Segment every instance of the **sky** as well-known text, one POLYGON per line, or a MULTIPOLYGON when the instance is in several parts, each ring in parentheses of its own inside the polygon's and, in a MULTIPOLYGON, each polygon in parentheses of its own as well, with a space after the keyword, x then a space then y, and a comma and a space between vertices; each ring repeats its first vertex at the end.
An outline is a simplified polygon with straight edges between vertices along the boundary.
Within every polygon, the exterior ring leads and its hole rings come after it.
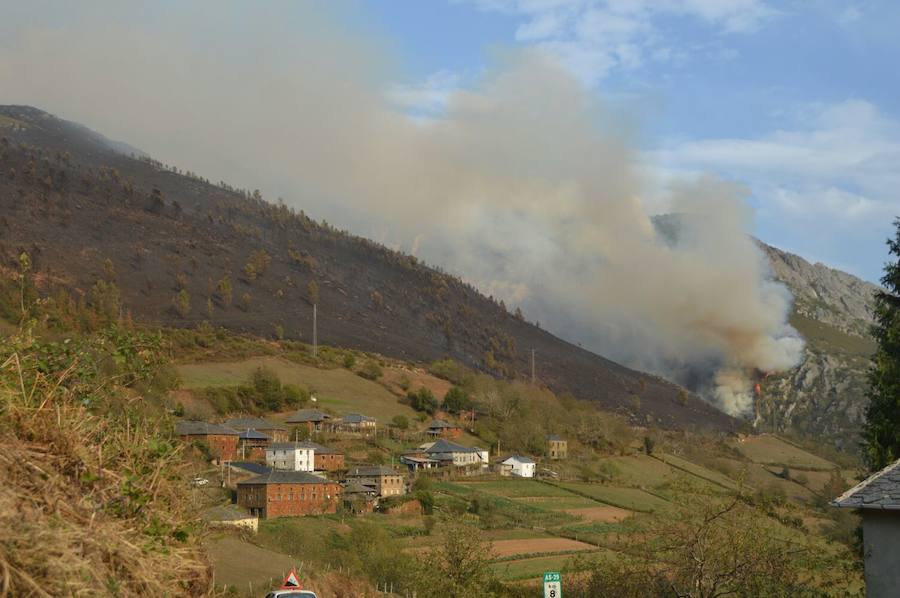
POLYGON ((747 186, 754 215, 752 233, 768 243, 876 282, 888 257, 884 241, 892 232, 892 221, 900 212, 900 81, 896 70, 900 60, 900 3, 892 1, 636 0, 481 0, 442 2, 405 2, 378 0, 366 6, 374 22, 387 33, 404 63, 405 80, 397 84, 396 99, 414 113, 439 114, 449 91, 476 81, 493 55, 509 47, 535 47, 559 60, 595 94, 618 112, 637 140, 648 175, 660 181, 708 172, 747 186))
MULTIPOLYGON (((751 233, 780 248, 877 282, 888 256, 884 242, 900 209, 900 80, 895 70, 900 61, 900 3, 890 0, 518 0, 351 0, 327 5, 330 17, 341 23, 348 35, 374 40, 389 59, 373 66, 388 98, 399 111, 424 120, 440 118, 452 93, 477 86, 496 62, 513 49, 532 49, 563 65, 606 109, 607 126, 617 127, 633 140, 645 178, 643 198, 650 211, 664 212, 670 209, 661 190, 671 181, 710 173, 745 186, 753 213, 751 233)), ((247 38, 265 39, 272 31, 248 26, 260 6, 253 3, 181 3, 170 0, 143 7, 112 2, 73 3, 0 1, 0 57, 20 44, 22 32, 42 28, 64 30, 112 20, 154 35, 187 33, 209 60, 229 61, 242 52, 247 38), (221 41, 222 28, 231 29, 240 43, 221 41)), ((91 115, 61 102, 43 107, 140 147, 154 145, 117 122, 91 122, 91 115)), ((268 12, 278 12, 284 36, 308 17, 309 4, 267 4, 268 12)), ((25 102, 36 99, 0 88, 0 102, 25 102)))

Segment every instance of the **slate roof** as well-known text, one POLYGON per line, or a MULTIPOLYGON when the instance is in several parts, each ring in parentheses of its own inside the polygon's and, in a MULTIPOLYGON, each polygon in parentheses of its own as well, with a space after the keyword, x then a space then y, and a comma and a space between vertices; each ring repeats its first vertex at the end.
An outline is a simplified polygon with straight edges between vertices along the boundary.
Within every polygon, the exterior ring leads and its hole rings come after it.
POLYGON ((231 467, 240 469, 259 475, 269 473, 272 469, 260 463, 240 461, 242 462, 233 461, 229 463, 231 467))
POLYGON ((347 474, 348 477, 368 477, 390 475, 400 475, 398 471, 388 466, 365 466, 361 467, 355 467, 349 470, 347 474))
POLYGON ((309 408, 307 409, 299 409, 292 415, 285 420, 289 423, 321 422, 332 418, 330 415, 320 410, 309 408))
POLYGON ((549 441, 565 441, 565 439, 557 435, 553 434, 550 434, 545 437, 549 441))
POLYGON ((233 521, 257 518, 251 514, 247 510, 233 504, 215 506, 204 513, 203 518, 208 521, 233 521))
POLYGON ((326 479, 306 472, 274 470, 267 473, 239 482, 238 485, 281 484, 320 484, 333 483, 326 479))
POLYGON ((451 424, 446 421, 442 420, 433 420, 428 428, 429 430, 434 429, 448 429, 459 428, 458 424, 451 424))
POLYGON ((457 452, 462 453, 468 453, 479 452, 477 449, 466 447, 456 443, 443 439, 437 441, 424 451, 429 454, 434 453, 453 453, 457 452))
POLYGON ((269 436, 265 434, 254 429, 249 429, 243 431, 239 433, 239 438, 243 440, 268 440, 269 436))
POLYGON ((301 441, 294 443, 298 446, 306 448, 310 448, 314 450, 318 454, 343 454, 342 451, 319 444, 314 442, 308 441, 301 441))
POLYGON ((341 418, 341 422, 345 424, 349 424, 367 422, 372 421, 374 423, 375 419, 371 417, 359 414, 348 414, 341 418))
POLYGON ((309 446, 313 443, 301 442, 287 442, 283 443, 273 443, 268 447, 271 449, 285 450, 298 449, 311 449, 315 450, 314 446, 309 446))
POLYGON ((888 510, 900 510, 900 459, 870 477, 831 502, 833 506, 844 508, 879 509, 888 510))
POLYGON ((286 430, 286 427, 272 422, 263 418, 250 417, 244 418, 236 418, 225 420, 225 425, 237 430, 246 430, 250 429, 257 430, 286 430))
POLYGON ((351 481, 344 485, 343 490, 344 494, 365 494, 367 495, 376 493, 376 489, 368 485, 364 485, 357 481, 351 481))
POLYGON ((226 426, 200 421, 187 420, 176 423, 176 434, 180 436, 194 436, 217 435, 238 435, 239 433, 235 430, 226 426))

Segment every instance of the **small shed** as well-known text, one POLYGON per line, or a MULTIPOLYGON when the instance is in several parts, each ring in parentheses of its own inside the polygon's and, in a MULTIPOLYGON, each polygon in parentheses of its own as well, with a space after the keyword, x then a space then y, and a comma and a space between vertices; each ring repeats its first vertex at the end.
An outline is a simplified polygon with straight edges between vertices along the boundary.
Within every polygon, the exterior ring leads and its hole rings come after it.
POLYGON ((835 507, 859 509, 862 519, 866 590, 868 598, 895 597, 900 587, 900 459, 849 490, 830 503, 835 507))
POLYGON ((512 455, 501 462, 502 464, 510 466, 512 475, 527 478, 533 478, 535 473, 535 462, 529 458, 521 455, 512 455))

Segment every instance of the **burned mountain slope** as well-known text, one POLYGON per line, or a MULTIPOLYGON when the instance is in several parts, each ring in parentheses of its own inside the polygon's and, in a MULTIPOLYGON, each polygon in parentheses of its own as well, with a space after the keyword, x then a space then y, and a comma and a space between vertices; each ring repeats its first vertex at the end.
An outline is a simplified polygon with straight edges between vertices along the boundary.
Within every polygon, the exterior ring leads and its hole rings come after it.
POLYGON ((597 402, 602 408, 629 414, 635 421, 671 427, 705 427, 730 431, 736 421, 663 379, 631 370, 562 340, 528 322, 458 278, 422 264, 416 258, 334 228, 284 206, 264 201, 258 192, 236 189, 132 153, 96 134, 30 107, 1 107, 0 112, 0 248, 5 268, 14 269, 17 254, 27 251, 46 286, 70 288, 82 301, 103 302, 112 293, 138 320, 173 326, 191 326, 205 321, 237 331, 311 341, 313 302, 318 306, 318 341, 423 362, 449 356, 481 371, 508 378, 530 376, 531 351, 535 350, 537 378, 555 391, 597 402))

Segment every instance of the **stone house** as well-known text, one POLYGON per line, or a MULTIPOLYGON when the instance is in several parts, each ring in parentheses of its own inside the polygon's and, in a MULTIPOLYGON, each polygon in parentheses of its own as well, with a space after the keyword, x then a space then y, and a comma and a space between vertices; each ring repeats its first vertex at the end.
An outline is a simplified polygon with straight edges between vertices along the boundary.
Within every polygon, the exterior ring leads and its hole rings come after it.
POLYGON ((309 472, 314 471, 315 464, 314 455, 314 448, 305 443, 295 442, 290 442, 286 443, 275 443, 266 448, 265 459, 266 457, 266 464, 274 470, 287 471, 298 471, 309 472))
POLYGON ((347 414, 340 419, 337 424, 337 429, 344 432, 358 433, 366 435, 376 432, 376 422, 375 418, 359 414, 347 414))
POLYGON ((424 449, 425 456, 431 459, 439 462, 443 465, 451 465, 459 467, 472 467, 485 465, 486 451, 481 449, 466 447, 445 439, 440 439, 424 449))
POLYGON ((455 439, 461 436, 463 430, 459 425, 445 421, 446 420, 434 419, 429 425, 425 433, 435 438, 455 439))
POLYGON ((264 519, 277 517, 335 513, 341 497, 342 488, 339 484, 309 473, 297 471, 274 471, 238 483, 237 496, 237 504, 246 509, 252 514, 264 519))
POLYGON ((355 482, 367 487, 372 488, 378 497, 397 496, 405 494, 405 488, 404 479, 402 473, 392 468, 385 466, 363 466, 350 468, 347 473, 347 478, 348 482, 355 482))
POLYGON ((345 460, 344 453, 336 449, 332 448, 310 441, 303 441, 294 443, 297 446, 309 448, 314 451, 314 471, 340 471, 345 469, 345 460))
POLYGON ((300 409, 286 419, 286 424, 297 425, 307 428, 310 433, 325 431, 331 428, 331 423, 332 416, 318 409, 310 408, 305 409, 300 409))
POLYGON ((253 417, 244 417, 242 418, 234 418, 226 420, 223 424, 233 429, 239 431, 255 430, 264 434, 273 442, 279 443, 289 441, 287 428, 280 424, 275 423, 263 418, 253 417))
POLYGON ((862 518, 864 563, 865 567, 866 594, 868 598, 884 598, 897 596, 900 589, 900 459, 849 490, 830 503, 835 507, 858 509, 862 518))
POLYGON ((189 443, 202 442, 208 447, 210 455, 218 462, 235 460, 239 441, 239 432, 226 426, 200 421, 186 420, 176 423, 176 434, 182 441, 189 443))
POLYGON ((374 488, 362 484, 356 481, 350 481, 343 486, 342 499, 344 506, 350 512, 355 514, 368 513, 373 512, 378 502, 376 492, 374 488))
POLYGON ((265 454, 266 450, 271 443, 270 437, 263 433, 252 429, 248 429, 240 432, 238 438, 239 438, 238 453, 241 459, 265 459, 265 454))
POLYGON ((567 458, 567 440, 555 434, 551 434, 546 437, 548 445, 548 454, 549 458, 554 460, 565 459, 567 458))

